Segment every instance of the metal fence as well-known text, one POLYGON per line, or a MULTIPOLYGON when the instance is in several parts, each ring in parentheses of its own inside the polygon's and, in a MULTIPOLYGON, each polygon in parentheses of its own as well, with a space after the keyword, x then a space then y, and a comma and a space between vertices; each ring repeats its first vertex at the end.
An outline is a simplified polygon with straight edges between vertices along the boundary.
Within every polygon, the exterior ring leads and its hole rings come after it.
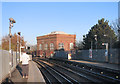
POLYGON ((53 57, 56 58, 61 58, 68 59, 68 52, 66 51, 55 51, 55 53, 53 57))
POLYGON ((106 56, 106 50, 104 49, 97 49, 97 52, 96 50, 92 50, 92 57, 90 57, 90 51, 88 50, 77 50, 73 52, 69 51, 55 51, 55 53, 53 57, 57 58, 68 59, 68 53, 72 52, 71 53, 71 57, 72 59, 81 60, 93 61, 98 62, 105 62, 117 64, 120 64, 120 49, 110 49, 107 54, 106 56))
POLYGON ((9 51, 4 50, 0 50, 0 81, 1 83, 3 79, 5 79, 8 75, 9 77, 9 72, 10 70, 13 71, 18 63, 19 61, 19 53, 15 52, 12 52, 11 54, 11 58, 10 60, 9 51), (11 68, 9 63, 10 62, 11 59, 11 68))
POLYGON ((92 50, 92 58, 90 58, 90 54, 89 50, 78 50, 75 55, 74 53, 72 56, 73 59, 79 59, 91 61, 100 62, 106 62, 111 63, 120 64, 120 58, 119 60, 120 56, 120 53, 119 55, 120 49, 111 49, 108 51, 108 55, 107 56, 105 55, 106 53, 105 54, 106 50, 104 49, 99 49, 96 51, 97 50, 92 50))

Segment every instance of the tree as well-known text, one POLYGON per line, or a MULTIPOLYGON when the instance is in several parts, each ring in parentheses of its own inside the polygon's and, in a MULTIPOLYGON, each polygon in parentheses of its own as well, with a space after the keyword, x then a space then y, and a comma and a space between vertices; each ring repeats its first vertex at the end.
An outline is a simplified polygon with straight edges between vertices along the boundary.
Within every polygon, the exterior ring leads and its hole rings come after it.
POLYGON ((2 49, 2 46, 0 44, 0 49, 2 49))
POLYGON ((120 29, 120 18, 118 19, 117 19, 111 23, 111 27, 114 31, 117 36, 118 36, 118 29, 120 29))
POLYGON ((31 48, 31 51, 37 51, 37 45, 33 45, 31 48))
MULTIPOLYGON (((3 37, 2 40, 2 49, 5 50, 9 50, 9 36, 7 35, 3 37)), ((11 49, 14 51, 18 50, 17 49, 17 37, 16 32, 13 36, 12 34, 11 43, 11 49)), ((19 43, 21 40, 21 45, 24 46, 25 46, 26 42, 25 42, 23 37, 19 37, 19 43)))
POLYGON ((117 37, 117 42, 115 42, 113 46, 115 47, 113 48, 119 48, 120 46, 120 39, 118 31, 119 28, 120 30, 120 17, 119 19, 115 19, 117 20, 111 23, 111 28, 114 30, 117 37))
POLYGON ((76 44, 77 49, 81 50, 82 48, 83 50, 83 46, 82 41, 77 41, 76 44))
MULTIPOLYGON (((89 34, 83 35, 83 43, 84 47, 82 48, 86 49, 90 49, 91 47, 91 41, 92 43, 92 48, 95 49, 96 49, 96 45, 97 45, 97 49, 102 49, 106 47, 101 44, 104 43, 109 43, 107 44, 111 45, 116 42, 117 38, 115 34, 115 33, 108 24, 109 21, 106 20, 105 22, 104 18, 103 18, 99 20, 98 19, 98 24, 97 24, 92 27, 91 28, 89 32, 87 33, 89 34), (96 34, 96 38, 95 36, 96 34)), ((109 47, 110 49, 110 46, 109 47)))

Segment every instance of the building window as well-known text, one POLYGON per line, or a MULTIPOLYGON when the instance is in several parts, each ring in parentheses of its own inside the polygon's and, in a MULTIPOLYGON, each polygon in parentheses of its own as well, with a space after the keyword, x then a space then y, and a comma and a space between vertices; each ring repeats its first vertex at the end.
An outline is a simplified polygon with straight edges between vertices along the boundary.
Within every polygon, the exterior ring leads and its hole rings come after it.
POLYGON ((64 49, 64 44, 63 43, 59 43, 59 49, 64 49))
POLYGON ((39 45, 39 50, 42 50, 42 44, 39 45))
POLYGON ((74 46, 73 43, 70 43, 70 49, 73 49, 74 46))
POLYGON ((50 45, 50 50, 53 50, 54 48, 54 44, 52 42, 50 45))
POLYGON ((45 44, 45 45, 44 49, 47 50, 48 48, 48 44, 45 44))

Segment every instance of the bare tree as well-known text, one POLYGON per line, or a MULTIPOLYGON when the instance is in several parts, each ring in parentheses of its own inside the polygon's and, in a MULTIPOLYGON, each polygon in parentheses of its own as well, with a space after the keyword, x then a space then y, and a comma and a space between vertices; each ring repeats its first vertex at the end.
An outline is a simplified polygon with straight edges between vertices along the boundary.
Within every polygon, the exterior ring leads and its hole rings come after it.
POLYGON ((119 40, 119 34, 118 30, 120 29, 120 18, 118 19, 117 19, 111 23, 111 27, 114 31, 116 35, 118 38, 119 40))
POLYGON ((76 45, 78 49, 83 49, 83 46, 82 41, 76 41, 76 45))
POLYGON ((117 42, 114 43, 114 48, 119 48, 120 44, 120 32, 118 32, 118 29, 120 31, 120 18, 118 19, 117 19, 111 23, 111 28, 114 30, 117 37, 117 42))
POLYGON ((32 47, 32 51, 36 51, 37 49, 37 45, 33 45, 32 47))

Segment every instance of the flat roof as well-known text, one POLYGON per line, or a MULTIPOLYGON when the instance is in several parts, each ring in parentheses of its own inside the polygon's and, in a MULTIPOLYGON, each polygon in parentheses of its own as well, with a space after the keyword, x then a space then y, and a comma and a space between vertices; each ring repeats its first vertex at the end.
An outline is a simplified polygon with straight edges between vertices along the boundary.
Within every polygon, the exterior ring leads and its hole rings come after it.
POLYGON ((62 31, 54 31, 46 35, 53 34, 68 34, 62 31))

